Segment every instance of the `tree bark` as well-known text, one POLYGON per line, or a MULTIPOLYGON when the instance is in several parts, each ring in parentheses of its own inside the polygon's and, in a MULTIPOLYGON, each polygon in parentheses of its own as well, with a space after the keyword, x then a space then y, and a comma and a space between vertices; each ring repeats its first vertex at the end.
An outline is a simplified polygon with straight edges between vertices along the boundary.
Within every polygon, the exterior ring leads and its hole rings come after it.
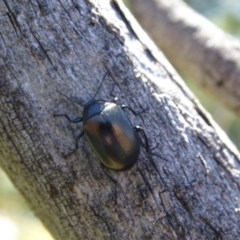
POLYGON ((131 8, 138 20, 174 65, 191 79, 195 81, 201 86, 207 89, 214 96, 226 106, 239 115, 240 113, 240 64, 239 60, 240 56, 240 43, 231 36, 225 33, 199 14, 194 11, 181 0, 171 0, 167 1, 163 0, 131 0, 131 8))
POLYGON ((1 18, 0 52, 1 56, 0 95, 0 163, 15 185, 25 197, 35 212, 56 239, 215 239, 233 239, 239 237, 240 169, 238 152, 222 131, 200 105, 187 88, 168 62, 144 33, 121 3, 117 1, 90 1, 84 0, 72 2, 62 1, 5 1, 0 2, 1 18), (159 156, 148 154, 142 149, 139 159, 133 167, 126 171, 113 171, 102 166, 83 137, 79 142, 79 149, 71 154, 75 143, 74 138, 81 130, 81 124, 71 124, 63 118, 54 118, 53 113, 65 113, 72 117, 81 116, 82 108, 65 98, 60 92, 79 101, 89 101, 99 87, 96 98, 111 100, 113 96, 118 96, 119 103, 124 103, 140 114, 136 116, 128 115, 132 123, 144 126, 153 153, 159 156), (106 78, 102 81, 103 77, 108 71, 106 78))

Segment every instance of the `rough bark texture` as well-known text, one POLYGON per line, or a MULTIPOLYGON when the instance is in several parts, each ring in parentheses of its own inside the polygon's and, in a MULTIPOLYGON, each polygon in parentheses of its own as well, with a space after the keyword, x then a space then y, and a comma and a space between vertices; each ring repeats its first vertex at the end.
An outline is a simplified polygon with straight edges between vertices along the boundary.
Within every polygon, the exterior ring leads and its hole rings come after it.
POLYGON ((115 2, 78 0, 73 2, 63 1, 8 1, 0 2, 1 15, 0 54, 1 73, 0 80, 0 164, 30 204, 35 212, 56 239, 236 239, 240 233, 239 223, 240 193, 239 154, 224 134, 197 102, 162 55, 158 51, 120 3, 115 2), (116 172, 102 167, 84 139, 79 140, 79 149, 72 154, 66 156, 74 147, 73 135, 77 135, 81 128, 81 124, 74 125, 61 118, 53 118, 53 112, 64 112, 73 117, 81 114, 82 109, 68 100, 57 91, 87 101, 93 96, 107 70, 111 73, 104 81, 96 98, 103 99, 111 99, 113 95, 118 96, 120 103, 125 103, 140 114, 136 116, 129 115, 131 122, 144 126, 154 153, 161 157, 149 156, 143 149, 136 164, 128 171, 116 172))
POLYGON ((176 67, 182 71, 192 79, 197 81, 202 86, 209 90, 219 100, 236 113, 240 114, 240 49, 240 42, 223 32, 206 19, 187 6, 182 0, 151 0, 147 1, 143 0, 131 0, 132 6, 132 10, 141 24, 152 37, 168 58, 176 67))

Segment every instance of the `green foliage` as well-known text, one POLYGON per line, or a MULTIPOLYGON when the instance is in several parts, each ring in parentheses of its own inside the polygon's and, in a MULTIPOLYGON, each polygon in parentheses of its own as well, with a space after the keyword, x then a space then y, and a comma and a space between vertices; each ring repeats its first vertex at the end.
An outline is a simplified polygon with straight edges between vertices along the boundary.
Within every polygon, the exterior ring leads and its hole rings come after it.
POLYGON ((185 0, 191 7, 212 21, 221 28, 225 31, 230 33, 238 37, 240 36, 240 17, 239 13, 240 7, 240 1, 238 0, 230 0, 232 1, 224 0, 201 0, 203 1, 195 0, 185 0))

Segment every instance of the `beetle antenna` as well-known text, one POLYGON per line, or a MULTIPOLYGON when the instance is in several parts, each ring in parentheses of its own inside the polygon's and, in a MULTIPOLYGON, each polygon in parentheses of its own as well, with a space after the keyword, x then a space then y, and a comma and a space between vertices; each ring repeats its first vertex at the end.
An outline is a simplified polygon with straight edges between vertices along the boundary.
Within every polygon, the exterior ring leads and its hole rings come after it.
POLYGON ((109 73, 109 70, 107 70, 107 71, 104 75, 102 80, 97 90, 93 96, 92 99, 96 99, 95 98, 99 91, 102 86, 103 82, 106 78, 106 77, 109 73))
POLYGON ((79 105, 84 106, 93 99, 95 99, 95 98, 99 91, 102 86, 103 82, 106 78, 106 77, 109 73, 109 70, 107 70, 107 71, 104 75, 102 80, 97 90, 91 99, 91 100, 84 103, 80 103, 79 101, 75 100, 72 98, 57 90, 56 91, 60 94, 66 98, 70 101, 79 105))
POLYGON ((56 89, 57 92, 66 98, 70 101, 79 105, 83 106, 83 104, 76 100, 75 100, 72 98, 57 90, 56 89))

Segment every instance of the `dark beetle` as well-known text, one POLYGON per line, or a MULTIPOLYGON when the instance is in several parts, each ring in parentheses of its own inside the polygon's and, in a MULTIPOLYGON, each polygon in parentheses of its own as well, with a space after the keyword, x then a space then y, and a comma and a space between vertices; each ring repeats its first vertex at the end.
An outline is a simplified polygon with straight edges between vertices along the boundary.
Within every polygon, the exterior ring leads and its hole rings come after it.
POLYGON ((54 116, 63 116, 72 123, 83 122, 83 129, 76 140, 80 139, 85 134, 92 148, 105 166, 111 169, 118 170, 124 170, 130 168, 138 159, 140 152, 140 147, 141 141, 137 132, 141 132, 144 138, 146 151, 150 153, 149 149, 148 140, 143 129, 139 126, 133 126, 127 117, 123 109, 127 108, 136 114, 134 111, 125 105, 118 105, 112 102, 107 102, 103 100, 96 100, 94 99, 99 89, 98 89, 93 98, 88 102, 84 104, 80 104, 83 108, 83 116, 75 119, 70 119, 68 115, 64 114, 54 114, 54 116))

